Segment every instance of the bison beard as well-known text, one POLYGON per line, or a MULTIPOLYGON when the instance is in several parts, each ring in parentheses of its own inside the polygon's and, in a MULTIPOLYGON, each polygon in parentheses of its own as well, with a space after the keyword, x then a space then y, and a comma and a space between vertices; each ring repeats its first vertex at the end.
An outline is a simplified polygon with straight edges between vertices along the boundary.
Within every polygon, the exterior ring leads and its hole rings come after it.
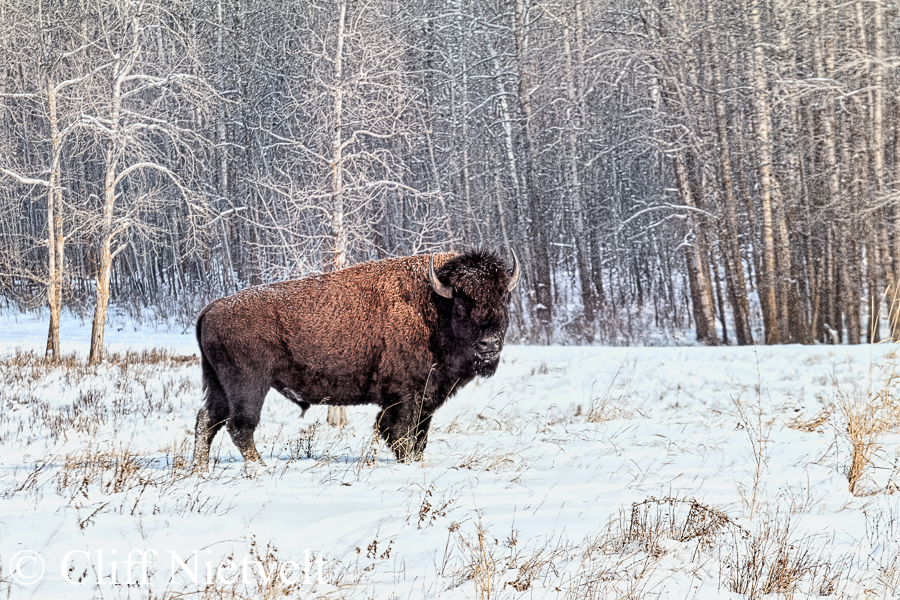
POLYGON ((200 312, 196 328, 206 402, 197 415, 194 466, 198 471, 207 469, 210 443, 224 425, 246 461, 262 461, 253 439, 267 391, 272 387, 305 410, 312 404, 345 405, 375 404, 381 407, 374 426, 402 462, 421 459, 433 413, 450 397, 477 375, 489 377, 496 371, 508 322, 508 299, 519 278, 518 260, 509 274, 501 258, 487 251, 473 251, 460 255, 415 256, 364 263, 338 272, 247 289, 213 302, 200 312))

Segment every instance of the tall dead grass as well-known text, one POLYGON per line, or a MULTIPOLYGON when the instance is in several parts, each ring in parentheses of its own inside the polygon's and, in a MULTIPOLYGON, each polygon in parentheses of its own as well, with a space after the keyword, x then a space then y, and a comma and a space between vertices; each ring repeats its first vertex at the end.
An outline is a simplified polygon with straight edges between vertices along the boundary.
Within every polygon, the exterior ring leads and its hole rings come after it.
POLYGON ((713 547, 718 536, 727 532, 742 537, 748 535, 728 515, 721 511, 702 504, 692 498, 683 499, 671 497, 657 498, 651 497, 643 501, 633 503, 629 515, 620 514, 617 531, 612 540, 611 548, 620 551, 630 548, 637 548, 657 557, 664 553, 661 543, 664 539, 685 542, 697 539, 701 548, 713 547))
POLYGON ((752 457, 752 485, 748 493, 741 489, 741 495, 749 509, 749 518, 753 519, 759 504, 762 478, 767 469, 770 456, 771 435, 774 419, 770 416, 773 412, 770 399, 768 410, 763 405, 763 391, 757 350, 754 345, 754 353, 757 377, 755 401, 751 403, 745 401, 739 396, 732 399, 734 405, 737 412, 738 426, 745 432, 750 445, 752 457))
POLYGON ((830 407, 832 412, 839 416, 837 433, 850 449, 850 459, 846 469, 850 493, 856 496, 870 494, 874 491, 862 485, 867 469, 872 462, 874 456, 882 447, 883 435, 896 429, 900 421, 900 395, 897 390, 900 382, 895 356, 890 356, 887 364, 880 367, 872 365, 866 379, 852 376, 842 381, 832 372, 831 379, 833 397, 830 407))
POLYGON ((576 553, 573 547, 562 540, 548 540, 538 548, 527 550, 520 547, 517 532, 513 529, 503 542, 491 533, 478 516, 474 518, 474 533, 455 522, 449 526, 449 535, 455 537, 453 559, 446 554, 451 549, 449 537, 441 573, 450 578, 452 589, 472 581, 476 599, 481 600, 490 600, 510 597, 510 593, 530 591, 537 581, 556 580, 559 576, 559 566, 569 561, 576 553))
POLYGON ((874 579, 885 580, 884 590, 890 590, 899 561, 878 566, 875 570, 861 566, 851 553, 834 556, 834 548, 820 538, 798 532, 788 512, 760 513, 752 531, 741 526, 722 510, 705 505, 692 498, 651 498, 634 503, 591 542, 582 547, 583 558, 569 581, 566 598, 581 600, 599 600, 609 598, 643 598, 659 596, 659 589, 672 574, 672 557, 683 562, 677 569, 684 574, 693 573, 701 579, 717 577, 719 593, 738 594, 748 599, 832 596, 837 597, 853 597, 861 589, 872 587, 874 579))

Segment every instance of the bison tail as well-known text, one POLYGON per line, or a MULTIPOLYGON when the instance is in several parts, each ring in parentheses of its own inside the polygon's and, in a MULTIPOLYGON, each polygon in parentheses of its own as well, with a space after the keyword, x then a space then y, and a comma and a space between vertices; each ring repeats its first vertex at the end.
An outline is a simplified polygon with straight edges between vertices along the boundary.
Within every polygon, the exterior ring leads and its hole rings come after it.
POLYGON ((203 350, 201 340, 201 333, 202 323, 205 316, 209 309, 210 305, 207 305, 202 309, 198 315, 195 327, 195 335, 198 345, 200 349, 201 357, 203 356, 203 350))
POLYGON ((204 350, 202 342, 202 324, 208 308, 207 306, 200 313, 197 320, 195 332, 200 354, 203 392, 207 405, 212 401, 218 404, 220 401, 225 399, 225 393, 217 374, 212 364, 209 360, 204 350))
POLYGON ((212 364, 205 353, 202 341, 202 324, 207 309, 203 309, 198 317, 196 328, 196 336, 200 353, 204 404, 198 412, 195 430, 195 440, 194 467, 195 471, 202 472, 208 468, 210 446, 217 432, 222 428, 229 415, 227 401, 223 388, 212 364))

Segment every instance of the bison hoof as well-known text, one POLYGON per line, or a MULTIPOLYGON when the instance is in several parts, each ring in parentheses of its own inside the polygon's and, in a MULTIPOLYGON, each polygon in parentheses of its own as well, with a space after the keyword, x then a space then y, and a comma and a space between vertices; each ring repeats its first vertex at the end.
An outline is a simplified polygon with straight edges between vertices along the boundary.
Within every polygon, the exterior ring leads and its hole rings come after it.
POLYGON ((199 460, 195 458, 191 466, 191 472, 195 475, 200 476, 204 476, 209 472, 210 468, 209 459, 203 460, 201 459, 199 460))
POLYGON ((411 464, 411 463, 424 460, 424 456, 422 452, 411 452, 401 453, 397 452, 397 462, 404 464, 411 464))
POLYGON ((253 478, 264 473, 265 472, 270 470, 267 464, 261 458, 257 460, 244 461, 242 469, 242 476, 249 478, 253 478))

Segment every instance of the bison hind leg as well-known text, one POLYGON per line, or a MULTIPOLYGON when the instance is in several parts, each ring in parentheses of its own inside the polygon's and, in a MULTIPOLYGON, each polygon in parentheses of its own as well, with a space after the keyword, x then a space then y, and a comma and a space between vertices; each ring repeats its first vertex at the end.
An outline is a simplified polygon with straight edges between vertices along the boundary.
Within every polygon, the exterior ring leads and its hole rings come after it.
POLYGON ((210 446, 215 436, 225 424, 229 414, 228 400, 211 366, 204 358, 204 364, 202 365, 203 385, 206 397, 203 406, 198 412, 195 427, 195 446, 193 467, 196 472, 205 472, 208 468, 210 446))
POLYGON ((264 465, 266 465, 255 446, 254 437, 254 433, 255 427, 247 427, 231 426, 231 420, 229 420, 229 425, 228 430, 234 444, 240 451, 245 462, 259 462, 264 465))
POLYGON ((210 447, 215 436, 225 423, 226 415, 216 415, 210 411, 208 407, 204 406, 198 411, 195 428, 195 446, 193 467, 195 471, 202 472, 208 469, 210 447))
POLYGON ((259 462, 265 464, 256 448, 254 440, 254 432, 260 421, 263 404, 269 386, 263 382, 258 381, 239 386, 232 386, 228 392, 230 412, 227 424, 227 429, 235 445, 246 462, 259 462))

